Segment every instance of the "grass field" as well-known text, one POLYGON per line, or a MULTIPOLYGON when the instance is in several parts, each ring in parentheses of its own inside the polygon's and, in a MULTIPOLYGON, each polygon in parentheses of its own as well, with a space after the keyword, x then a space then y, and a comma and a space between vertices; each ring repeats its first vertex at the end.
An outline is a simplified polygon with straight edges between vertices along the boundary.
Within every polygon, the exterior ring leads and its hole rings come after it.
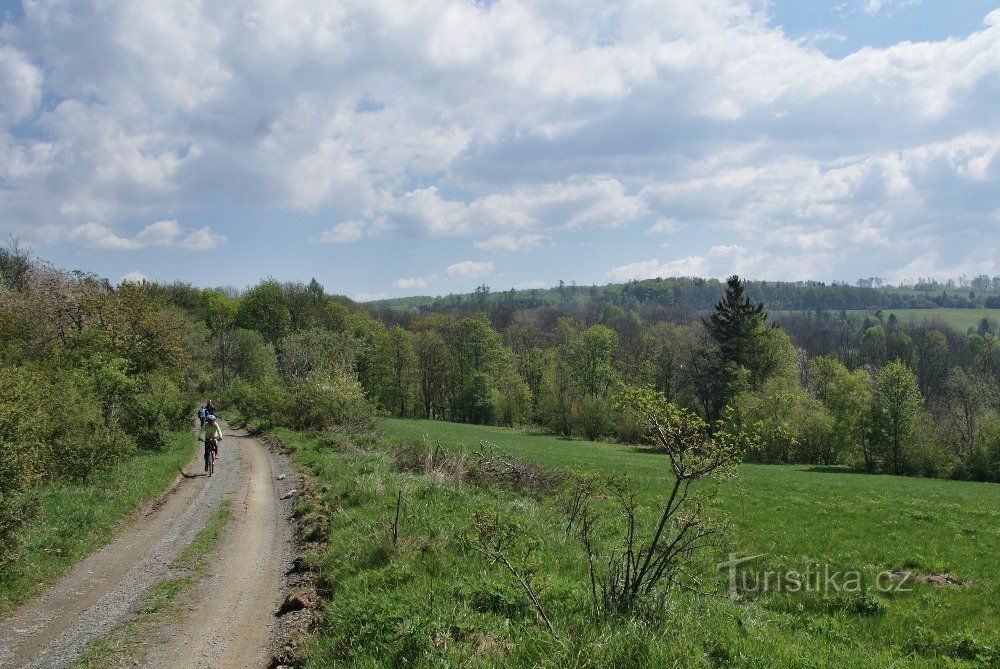
MULTIPOLYGON (((996 623, 1000 616, 1000 485, 870 475, 802 466, 742 465, 737 480, 728 485, 710 510, 717 517, 728 519, 732 526, 727 546, 711 559, 723 559, 731 552, 741 556, 764 554, 756 567, 764 571, 804 573, 814 567, 835 572, 857 571, 869 586, 886 570, 948 573, 967 585, 938 587, 918 582, 911 592, 886 592, 858 600, 836 591, 766 595, 745 606, 733 606, 719 598, 683 600, 700 611, 695 621, 678 614, 687 650, 677 656, 666 653, 656 657, 680 661, 681 666, 990 666, 1000 661, 1000 638, 996 623), (765 653, 774 663, 753 661, 753 653, 765 653), (712 645, 725 638, 723 649, 712 645)), ((555 438, 516 430, 426 421, 391 419, 381 423, 392 439, 425 441, 449 449, 477 447, 482 439, 513 455, 552 468, 628 473, 636 491, 652 509, 669 480, 662 456, 624 446, 555 438)), ((518 510, 544 527, 543 512, 529 505, 518 510)), ((567 657, 550 649, 540 655, 556 664, 567 657)), ((585 636, 577 641, 587 647, 595 640, 585 636)), ((578 666, 623 666, 582 663, 578 666)))
POLYGON ((168 434, 168 447, 162 451, 141 451, 133 458, 99 475, 89 485, 73 484, 50 485, 37 491, 37 514, 22 531, 19 552, 11 568, 0 573, 0 617, 53 583, 73 564, 113 539, 117 524, 137 511, 143 503, 163 491, 177 475, 180 467, 188 462, 194 452, 194 435, 190 431, 168 434))
MULTIPOLYGON (((948 308, 933 308, 929 309, 884 309, 886 315, 894 313, 901 322, 906 322, 910 320, 921 321, 935 319, 941 319, 945 321, 953 328, 961 332, 967 331, 969 327, 976 329, 983 318, 987 318, 996 326, 1000 321, 1000 309, 970 309, 948 308)), ((848 310, 848 313, 862 315, 874 315, 875 310, 848 310)), ((797 312, 779 311, 770 312, 779 319, 782 314, 796 313, 797 312)))

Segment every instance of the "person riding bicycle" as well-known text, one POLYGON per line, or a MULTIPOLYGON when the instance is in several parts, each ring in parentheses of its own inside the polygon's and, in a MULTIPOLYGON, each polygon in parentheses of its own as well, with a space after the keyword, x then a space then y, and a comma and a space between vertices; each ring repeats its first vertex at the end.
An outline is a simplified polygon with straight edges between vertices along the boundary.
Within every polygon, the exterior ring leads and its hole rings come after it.
POLYGON ((219 460, 218 451, 218 447, 219 443, 222 439, 221 430, 215 415, 209 414, 206 419, 206 423, 199 429, 198 437, 200 441, 204 436, 205 450, 205 470, 208 471, 208 459, 210 455, 216 460, 219 460))

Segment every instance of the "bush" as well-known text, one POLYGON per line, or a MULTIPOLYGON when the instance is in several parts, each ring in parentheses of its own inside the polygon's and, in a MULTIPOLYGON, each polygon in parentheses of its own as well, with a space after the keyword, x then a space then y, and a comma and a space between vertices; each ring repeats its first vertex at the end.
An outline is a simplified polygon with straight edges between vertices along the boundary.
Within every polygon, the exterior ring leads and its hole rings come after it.
POLYGON ((225 404, 234 408, 247 419, 258 420, 268 427, 288 424, 288 418, 294 406, 294 399, 290 391, 279 381, 272 377, 264 377, 253 385, 241 379, 230 384, 223 392, 220 399, 225 404))
POLYGON ((361 428, 371 429, 374 425, 374 409, 365 397, 360 384, 357 379, 343 372, 329 375, 311 375, 303 379, 296 379, 291 382, 290 389, 293 402, 289 417, 291 427, 298 429, 328 429, 336 426, 349 425, 361 428))
POLYGON ((193 403, 183 395, 178 387, 169 378, 159 375, 150 375, 146 380, 144 390, 135 396, 130 405, 130 411, 125 425, 135 437, 138 446, 145 450, 163 450, 166 446, 165 433, 170 430, 180 430, 188 425, 193 408, 193 403))
POLYGON ((44 384, 41 374, 17 367, 0 367, 0 386, 4 390, 0 395, 0 568, 12 556, 16 531, 26 519, 27 506, 22 498, 22 493, 30 488, 40 473, 42 465, 39 461, 47 451, 45 440, 49 422, 45 409, 44 384))

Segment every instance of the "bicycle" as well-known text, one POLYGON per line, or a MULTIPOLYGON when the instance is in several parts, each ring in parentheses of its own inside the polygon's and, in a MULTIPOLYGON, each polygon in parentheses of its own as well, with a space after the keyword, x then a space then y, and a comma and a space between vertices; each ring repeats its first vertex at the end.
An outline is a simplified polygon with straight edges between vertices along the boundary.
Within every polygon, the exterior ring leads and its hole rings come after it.
POLYGON ((208 477, 212 477, 214 473, 215 461, 218 451, 218 439, 206 439, 198 441, 203 441, 205 445, 204 459, 205 463, 205 470, 208 477))

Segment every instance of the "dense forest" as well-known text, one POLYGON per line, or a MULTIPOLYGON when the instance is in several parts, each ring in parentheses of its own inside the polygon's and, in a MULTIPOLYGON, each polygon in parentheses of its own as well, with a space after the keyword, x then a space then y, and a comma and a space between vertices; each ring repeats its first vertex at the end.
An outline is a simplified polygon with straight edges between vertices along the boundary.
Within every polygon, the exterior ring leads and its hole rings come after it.
POLYGON ((724 283, 711 280, 667 279, 593 291, 561 286, 567 299, 542 300, 534 307, 481 288, 452 308, 397 308, 355 304, 346 298, 327 295, 321 285, 264 281, 240 295, 176 284, 148 287, 163 303, 179 307, 208 329, 215 388, 246 413, 303 428, 362 420, 371 413, 500 425, 536 425, 558 435, 629 441, 639 438, 639 430, 614 409, 615 391, 622 384, 651 386, 677 404, 695 411, 710 423, 759 433, 761 446, 744 458, 764 462, 845 465, 881 472, 1000 481, 1000 339, 988 318, 970 332, 957 332, 942 321, 900 319, 885 309, 870 315, 820 309, 786 313, 773 323, 753 294, 787 295, 785 306, 808 292, 847 296, 859 305, 876 287, 724 283), (647 300, 631 308, 601 296, 635 294, 644 286, 658 286, 692 306, 678 309, 647 300), (714 324, 719 315, 739 320, 734 330, 714 324))
MULTIPOLYGON (((184 284, 126 283, 117 286, 90 274, 57 270, 11 242, 0 253, 0 384, 0 541, 5 542, 31 509, 26 491, 46 480, 84 480, 116 457, 161 446, 163 431, 186 424, 197 393, 272 424, 307 429, 370 427, 378 414, 511 426, 536 425, 554 434, 630 442, 641 430, 615 408, 615 396, 625 385, 653 387, 673 403, 696 412, 710 425, 754 433, 758 447, 742 456, 751 461, 851 466, 875 472, 1000 481, 1000 339, 989 319, 965 333, 933 320, 903 321, 890 312, 893 305, 960 295, 948 289, 925 291, 864 286, 666 279, 595 288, 562 286, 546 291, 491 293, 485 286, 471 295, 366 306, 327 293, 319 283, 283 283, 268 279, 243 292, 184 284), (849 313, 848 308, 881 307, 873 316, 849 313), (770 318, 763 304, 773 309, 801 309, 770 318)), ((970 285, 963 300, 993 299, 970 285)))
MULTIPOLYGON (((471 294, 453 294, 438 297, 420 296, 381 300, 367 303, 373 310, 418 311, 423 313, 460 310, 464 311, 500 307, 517 310, 567 304, 611 304, 636 311, 645 318, 662 318, 664 313, 674 315, 712 309, 723 289, 722 283, 715 279, 681 277, 648 279, 602 286, 579 286, 562 282, 554 288, 494 292, 484 284, 471 294)), ((853 310, 1000 307, 1000 276, 991 277, 984 274, 971 279, 962 278, 941 283, 932 279, 892 286, 877 278, 859 280, 853 285, 842 283, 745 281, 748 296, 775 311, 792 310, 853 310)))

